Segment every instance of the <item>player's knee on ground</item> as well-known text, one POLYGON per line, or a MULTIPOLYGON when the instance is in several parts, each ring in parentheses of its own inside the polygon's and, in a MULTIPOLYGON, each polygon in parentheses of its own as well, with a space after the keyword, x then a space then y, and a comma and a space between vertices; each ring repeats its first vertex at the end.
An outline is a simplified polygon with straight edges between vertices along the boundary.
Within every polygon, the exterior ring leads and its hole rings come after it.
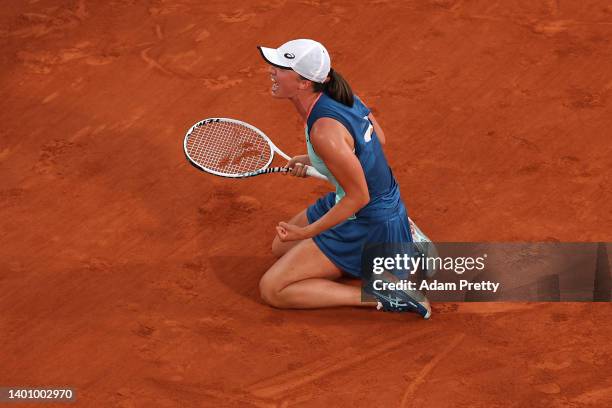
POLYGON ((281 288, 272 280, 268 278, 264 275, 260 280, 259 285, 260 296, 264 303, 277 308, 283 308, 283 303, 280 296, 280 292, 281 288))

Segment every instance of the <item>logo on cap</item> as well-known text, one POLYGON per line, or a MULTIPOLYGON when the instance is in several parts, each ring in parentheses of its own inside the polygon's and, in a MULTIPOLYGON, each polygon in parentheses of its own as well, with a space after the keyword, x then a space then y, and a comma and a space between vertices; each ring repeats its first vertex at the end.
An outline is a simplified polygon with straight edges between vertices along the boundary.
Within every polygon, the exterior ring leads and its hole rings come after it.
POLYGON ((285 53, 284 56, 285 58, 290 59, 294 59, 295 57, 295 55, 291 53, 285 53))

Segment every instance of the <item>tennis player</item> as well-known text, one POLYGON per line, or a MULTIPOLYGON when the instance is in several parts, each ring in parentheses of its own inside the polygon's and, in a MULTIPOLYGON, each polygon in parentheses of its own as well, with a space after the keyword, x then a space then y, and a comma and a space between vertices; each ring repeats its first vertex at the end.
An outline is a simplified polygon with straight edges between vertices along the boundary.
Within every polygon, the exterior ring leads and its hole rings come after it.
POLYGON ((306 166, 311 166, 329 178, 335 189, 286 222, 280 222, 276 227, 277 234, 272 245, 273 253, 279 258, 260 280, 260 293, 265 302, 274 307, 303 309, 342 306, 367 306, 389 311, 413 311, 428 319, 431 313, 429 302, 419 293, 403 291, 370 292, 378 302, 362 302, 361 288, 335 281, 345 273, 356 278, 361 277, 361 254, 365 243, 407 243, 412 242, 407 212, 400 196, 399 188, 382 150, 385 135, 373 115, 338 72, 332 69, 330 57, 325 47, 318 42, 308 39, 291 40, 278 48, 257 47, 268 65, 272 82, 271 93, 274 98, 290 100, 305 123, 305 135, 308 154, 294 157, 287 164, 293 176, 304 177, 306 166))

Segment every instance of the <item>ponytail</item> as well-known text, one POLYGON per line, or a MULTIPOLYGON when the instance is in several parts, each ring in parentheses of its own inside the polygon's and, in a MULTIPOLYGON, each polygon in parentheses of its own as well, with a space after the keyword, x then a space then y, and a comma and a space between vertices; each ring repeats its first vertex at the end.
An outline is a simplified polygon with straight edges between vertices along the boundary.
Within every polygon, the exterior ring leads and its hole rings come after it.
POLYGON ((329 80, 323 83, 318 83, 314 82, 313 90, 316 92, 323 92, 334 100, 347 106, 352 108, 354 101, 353 93, 350 86, 344 78, 336 71, 330 68, 329 76, 329 80))

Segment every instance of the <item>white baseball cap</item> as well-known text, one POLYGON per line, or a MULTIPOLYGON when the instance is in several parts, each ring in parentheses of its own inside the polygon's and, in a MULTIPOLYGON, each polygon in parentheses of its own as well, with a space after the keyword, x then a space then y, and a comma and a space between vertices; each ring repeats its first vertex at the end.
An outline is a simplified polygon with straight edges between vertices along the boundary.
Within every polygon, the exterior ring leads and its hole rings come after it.
POLYGON ((320 83, 325 82, 331 67, 331 62, 329 54, 323 45, 316 41, 309 39, 297 39, 285 43, 276 49, 258 46, 263 58, 272 65, 282 68, 288 68, 293 70, 302 76, 312 81, 320 83))

